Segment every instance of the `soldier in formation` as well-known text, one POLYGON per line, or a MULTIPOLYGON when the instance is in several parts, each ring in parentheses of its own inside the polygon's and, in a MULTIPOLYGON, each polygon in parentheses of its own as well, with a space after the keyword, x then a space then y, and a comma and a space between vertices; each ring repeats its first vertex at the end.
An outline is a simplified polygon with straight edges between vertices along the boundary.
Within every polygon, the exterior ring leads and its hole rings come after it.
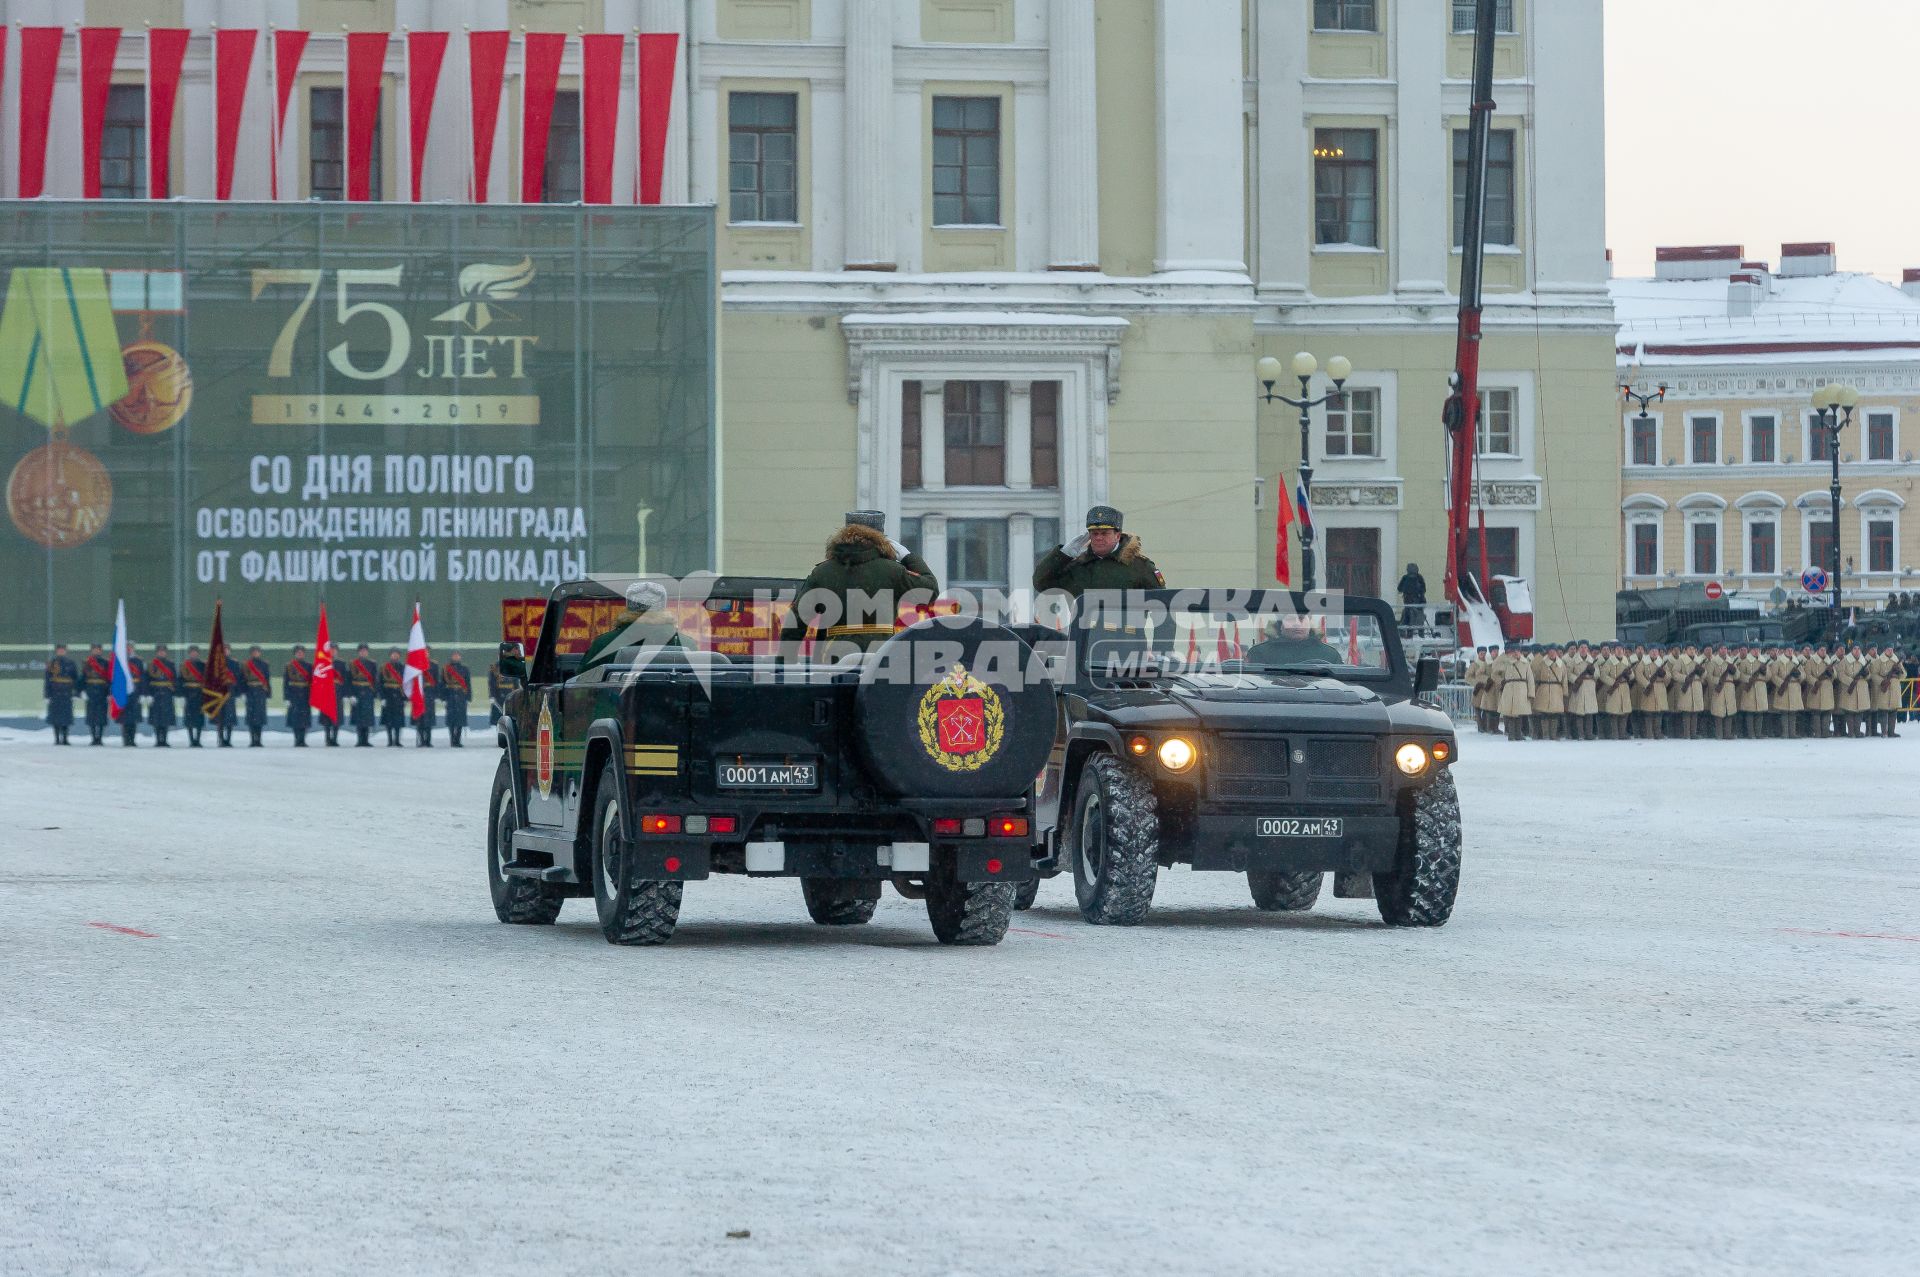
POLYGON ((424 650, 428 661, 419 672, 421 699, 421 711, 411 718, 416 731, 416 747, 432 747, 432 735, 436 722, 436 702, 439 697, 439 682, 437 670, 431 659, 431 648, 424 650))
POLYGON ((105 653, 101 644, 93 643, 82 669, 82 685, 86 701, 85 720, 90 732, 90 744, 97 747, 103 744, 104 731, 110 720, 108 707, 112 678, 111 657, 105 653))
POLYGON ((282 674, 282 688, 285 701, 285 720, 294 737, 295 747, 306 747, 305 737, 311 726, 311 684, 313 667, 307 657, 305 646, 296 644, 282 674))
POLYGON ((199 748, 206 720, 204 709, 204 692, 206 665, 198 645, 190 645, 186 659, 181 663, 180 686, 183 698, 182 723, 188 733, 189 748, 199 748))
POLYGON ((253 646, 240 672, 240 690, 244 694, 246 705, 246 725, 249 732, 251 747, 262 747, 262 735, 268 723, 268 710, 272 687, 271 671, 260 646, 253 646))
POLYGON ((380 668, 381 725, 386 732, 388 747, 398 747, 402 744, 400 735, 407 722, 407 701, 404 660, 401 648, 391 647, 389 657, 380 668))
POLYGON ((54 733, 54 743, 58 746, 71 745, 68 737, 74 718, 73 706, 75 697, 80 693, 80 677, 79 668, 69 655, 67 645, 59 644, 46 664, 43 681, 43 696, 47 703, 46 719, 54 733))
POLYGON ((370 747, 370 737, 375 717, 374 706, 379 694, 380 676, 367 644, 361 643, 346 670, 346 689, 351 702, 350 720, 356 734, 355 747, 370 747))
POLYGON ((156 644, 153 657, 147 662, 144 681, 144 688, 149 704, 148 709, 149 721, 154 731, 156 747, 169 748, 168 734, 176 722, 176 699, 180 690, 180 672, 171 659, 167 644, 156 644))
POLYGON ((119 720, 123 746, 132 747, 137 746, 137 729, 141 721, 141 701, 145 692, 146 664, 137 654, 137 645, 129 642, 127 646, 127 662, 130 680, 126 702, 121 706, 119 720))
POLYGON ((454 651, 439 672, 441 695, 444 702, 450 745, 455 748, 463 748, 462 737, 465 729, 472 692, 471 676, 463 662, 460 652, 454 651))

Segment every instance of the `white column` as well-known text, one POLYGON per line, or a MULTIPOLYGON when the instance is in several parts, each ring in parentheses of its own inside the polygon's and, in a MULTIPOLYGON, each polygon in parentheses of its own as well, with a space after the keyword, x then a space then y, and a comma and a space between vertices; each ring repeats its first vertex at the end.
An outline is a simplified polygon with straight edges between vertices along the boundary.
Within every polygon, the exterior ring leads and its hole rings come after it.
POLYGON ((1305 120, 1304 80, 1307 73, 1307 29, 1310 19, 1303 0, 1255 0, 1257 102, 1255 215, 1257 219, 1255 281, 1262 292, 1305 297, 1310 274, 1311 196, 1310 136, 1305 120))
POLYGON ((1395 221, 1386 241, 1392 245, 1400 292, 1441 293, 1447 290, 1449 253, 1452 244, 1451 129, 1444 126, 1441 88, 1445 67, 1448 15, 1420 14, 1417 21, 1407 14, 1392 24, 1398 48, 1398 111, 1391 173, 1395 221))
POLYGON ((1028 491, 1031 487, 1031 380, 1007 381, 1007 408, 1004 433, 1004 477, 1007 488, 1028 491))
POLYGON ((1097 120, 1094 0, 1052 0, 1048 7, 1048 174, 1049 180, 1048 267, 1057 270, 1098 270, 1098 211, 1097 120))
POLYGON ((944 417, 944 383, 940 381, 921 381, 921 471, 922 489, 939 490, 945 488, 944 465, 945 440, 944 417))
POLYGON ((1008 573, 1010 593, 1014 600, 1015 620, 1022 622, 1031 621, 1031 574, 1038 557, 1034 543, 1034 516, 1027 513, 1017 513, 1009 517, 1008 573))
POLYGON ((1528 7, 1528 26, 1532 27, 1530 65, 1553 69, 1536 81, 1532 138, 1521 138, 1521 165, 1534 165, 1535 180, 1522 184, 1538 192, 1527 231, 1534 286, 1540 291, 1606 294, 1605 244, 1603 67, 1591 51, 1601 45, 1603 24, 1600 6, 1535 4, 1528 7))
POLYGON ((1244 144, 1241 6, 1223 3, 1195 4, 1188 0, 1156 0, 1156 124, 1159 190, 1158 249, 1155 271, 1199 270, 1244 273, 1244 144))
POLYGON ((921 554, 944 589, 948 584, 947 516, 943 514, 927 514, 922 516, 921 554))
POLYGON ((896 265, 891 190, 893 83, 893 9, 888 0, 845 0, 845 93, 843 137, 845 172, 845 269, 894 270, 896 265))
MULTIPOLYGON (((683 0, 640 0, 640 27, 646 33, 677 33, 680 37, 679 53, 670 109, 668 138, 663 171, 661 198, 664 204, 687 203, 689 188, 689 143, 692 122, 688 112, 688 81, 694 66, 691 38, 686 29, 686 7, 683 0)), ((611 8, 609 4, 608 27, 613 29, 611 8)))

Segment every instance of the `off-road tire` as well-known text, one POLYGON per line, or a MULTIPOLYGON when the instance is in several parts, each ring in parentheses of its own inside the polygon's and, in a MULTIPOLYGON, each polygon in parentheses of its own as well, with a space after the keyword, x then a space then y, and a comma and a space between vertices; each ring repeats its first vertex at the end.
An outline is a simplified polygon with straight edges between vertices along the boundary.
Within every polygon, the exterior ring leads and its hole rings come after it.
POLYGON ((1150 779, 1122 759, 1104 752, 1091 755, 1082 769, 1069 836, 1076 897, 1084 920, 1095 925, 1137 925, 1149 914, 1156 883, 1159 825, 1156 797, 1150 779))
POLYGON ((802 879, 803 892, 808 912, 814 922, 821 925, 838 926, 860 925, 870 922, 878 905, 879 884, 822 877, 807 877, 802 879), (859 895, 849 894, 855 890, 872 893, 859 895))
POLYGON ((954 877, 950 866, 944 869, 937 866, 926 878, 926 909, 936 937, 941 944, 961 946, 996 946, 1004 937, 1011 921, 1016 884, 1008 882, 962 881, 954 877))
POLYGON ((1325 874, 1321 871, 1248 871, 1248 886, 1257 909, 1272 912, 1293 912, 1311 910, 1321 892, 1325 874))
POLYGON ((602 931, 609 943, 623 946, 663 944, 670 939, 677 924, 684 884, 678 881, 633 879, 624 852, 620 805, 625 801, 623 777, 611 760, 603 767, 596 789, 591 826, 595 901, 602 931))
POLYGON ((1035 903, 1041 880, 1037 876, 1017 885, 1014 902, 1015 911, 1025 911, 1031 908, 1035 903))
POLYGON ((1457 792, 1450 773, 1443 771, 1416 796, 1409 810, 1402 814, 1400 841, 1394 869, 1372 875, 1379 914, 1388 926, 1435 927, 1448 922, 1458 890, 1462 837, 1457 792))
POLYGON ((512 794, 513 774, 511 762, 503 757, 496 773, 489 804, 488 859, 488 877, 490 893, 497 918, 504 924, 547 925, 555 922, 565 901, 564 886, 537 880, 506 876, 501 867, 514 856, 511 847, 512 834, 518 825, 512 794))

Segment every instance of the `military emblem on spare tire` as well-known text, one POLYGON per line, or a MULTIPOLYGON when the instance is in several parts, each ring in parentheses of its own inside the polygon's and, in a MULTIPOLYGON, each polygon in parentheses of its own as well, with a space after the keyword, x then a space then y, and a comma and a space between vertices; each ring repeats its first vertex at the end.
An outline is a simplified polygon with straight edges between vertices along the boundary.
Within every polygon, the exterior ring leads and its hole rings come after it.
POLYGON ((930 758, 948 770, 958 772, 979 770, 997 753, 1004 735, 1004 709, 996 692, 957 664, 946 677, 929 688, 921 700, 918 715, 919 739, 930 758))
POLYGON ((536 730, 536 779, 540 796, 544 799, 550 798, 554 773, 554 754, 553 725, 550 698, 543 698, 536 730))

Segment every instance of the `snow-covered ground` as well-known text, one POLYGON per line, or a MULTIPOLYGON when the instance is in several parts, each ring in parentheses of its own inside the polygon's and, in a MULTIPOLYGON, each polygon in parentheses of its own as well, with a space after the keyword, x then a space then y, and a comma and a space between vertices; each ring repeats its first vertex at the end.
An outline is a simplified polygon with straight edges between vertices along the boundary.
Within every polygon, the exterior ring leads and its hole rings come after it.
POLYGON ((1470 847, 1456 919, 1436 933, 1383 930, 1369 902, 1327 900, 1308 917, 1255 913, 1237 876, 1165 874, 1151 923, 1130 931, 1082 925, 1060 879, 996 950, 935 946, 920 906, 889 895, 871 927, 827 930, 807 923, 796 884, 722 879, 689 888, 679 937, 663 950, 608 947, 580 901, 551 930, 497 925, 483 889, 482 822, 493 751, 253 750, 51 749, 45 733, 0 732, 0 1270, 10 1273, 507 1272, 870 1274, 1594 1273, 1911 1272, 1920 1216, 1920 725, 1898 741, 1509 744, 1468 734, 1459 768, 1470 847))

